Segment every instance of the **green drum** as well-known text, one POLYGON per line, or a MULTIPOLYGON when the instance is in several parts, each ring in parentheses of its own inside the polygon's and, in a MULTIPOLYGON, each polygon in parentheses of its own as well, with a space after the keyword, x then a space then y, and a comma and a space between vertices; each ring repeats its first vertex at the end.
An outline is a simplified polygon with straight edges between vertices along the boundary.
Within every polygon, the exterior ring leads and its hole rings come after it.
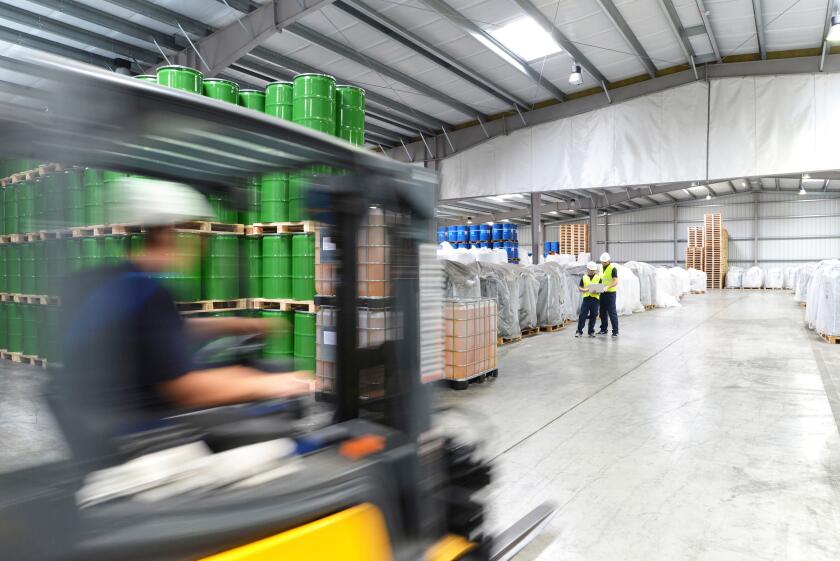
POLYGON ((85 207, 83 178, 81 173, 77 170, 70 170, 65 173, 65 216, 66 224, 71 227, 85 226, 85 207))
POLYGON ((271 330, 270 334, 265 340, 265 344, 263 353, 266 358, 276 358, 292 357, 294 354, 294 337, 293 326, 295 319, 295 314, 292 312, 287 312, 276 310, 262 310, 261 314, 263 318, 270 318, 275 320, 278 324, 276 328, 271 330))
POLYGON ((34 214, 34 205, 35 201, 34 194, 34 182, 25 181, 18 184, 17 194, 18 200, 18 227, 20 233, 28 233, 32 231, 32 221, 34 214))
POLYGON ((336 136, 345 140, 356 146, 364 146, 365 122, 365 90, 354 86, 337 86, 336 91, 336 136))
POLYGON ((207 198, 213 211, 216 221, 221 223, 232 224, 237 223, 238 212, 229 208, 222 197, 213 195, 209 195, 207 198))
POLYGON ((316 324, 316 314, 308 312, 299 312, 295 312, 294 323, 294 350, 295 366, 296 370, 315 371, 316 324))
POLYGON ((111 266, 116 265, 125 260, 128 254, 128 244, 129 240, 127 236, 123 235, 110 235, 104 237, 104 264, 111 266))
POLYGON ((104 252, 104 247, 103 238, 86 237, 81 239, 81 267, 86 270, 98 267, 103 264, 104 252))
POLYGON ((47 255, 47 241, 38 241, 33 243, 34 247, 35 279, 35 294, 40 295, 45 295, 49 294, 49 269, 47 255))
POLYGON ((13 243, 7 245, 6 264, 7 278, 6 282, 7 288, 7 292, 13 294, 21 294, 21 259, 20 248, 22 244, 13 243))
POLYGON ((306 194, 306 190, 309 184, 311 173, 300 171, 296 171, 288 173, 288 209, 287 213, 288 221, 297 222, 304 220, 306 204, 305 198, 306 194))
MULTIPOLYGON (((118 223, 122 221, 122 217, 118 216, 119 212, 118 208, 119 202, 119 183, 123 178, 128 177, 128 174, 112 171, 103 171, 103 216, 104 222, 101 224, 107 224, 118 223)), ((101 223, 91 224, 96 225, 101 223)))
POLYGON ((34 243, 24 243, 19 244, 20 266, 20 293, 30 295, 36 294, 34 243))
POLYGON ((83 175, 84 193, 84 202, 85 214, 84 219, 85 225, 101 225, 105 224, 104 206, 104 183, 103 174, 101 170, 90 168, 86 168, 83 175))
POLYGON ((21 316, 23 329, 22 348, 23 355, 38 356, 38 334, 40 305, 30 304, 21 304, 21 316))
POLYGON ((227 234, 209 234, 203 269, 203 300, 226 300, 238 298, 238 289, 239 241, 238 236, 227 234))
POLYGON ((0 234, 6 234, 5 213, 6 187, 0 187, 0 234))
POLYGON ((260 211, 259 222, 267 223, 276 222, 286 222, 290 220, 289 215, 289 175, 284 172, 275 172, 263 174, 260 189, 260 200, 259 207, 260 211))
POLYGON ((247 210, 239 212, 240 219, 240 223, 247 225, 251 225, 260 221, 260 208, 261 186, 261 181, 257 177, 249 179, 246 186, 247 196, 247 210))
POLYGON ((238 104, 239 86, 235 83, 228 80, 217 78, 208 78, 203 81, 202 87, 204 96, 234 104, 238 104))
POLYGON ((60 293, 63 281, 66 274, 66 245, 64 240, 60 239, 53 239, 45 241, 46 263, 47 272, 46 277, 46 294, 56 296, 60 293))
POLYGON ((265 110, 266 95, 260 91, 252 89, 242 89, 239 93, 239 105, 263 113, 265 110))
POLYGON ((157 71, 157 84, 201 95, 202 91, 202 85, 203 77, 202 73, 194 69, 182 66, 174 65, 160 67, 157 71))
POLYGON ((244 285, 242 287, 242 296, 249 298, 257 298, 262 296, 262 258, 261 245, 262 239, 259 237, 244 237, 242 240, 242 253, 245 257, 246 261, 246 272, 244 285))
POLYGON ((265 114, 286 120, 292 121, 293 105, 293 84, 290 82, 272 82, 267 85, 265 89, 265 114))
POLYGON ((142 75, 138 75, 134 76, 134 78, 145 82, 148 82, 157 84, 158 80, 156 75, 144 74, 140 74, 142 75))
POLYGON ((50 173, 43 177, 40 187, 41 192, 41 198, 43 229, 56 229, 66 227, 65 216, 66 175, 63 172, 59 173, 50 173))
POLYGON ((296 234, 292 236, 292 242, 291 246, 292 252, 291 274, 292 280, 292 299, 299 301, 313 300, 315 292, 314 269, 314 258, 315 250, 314 235, 310 234, 296 234))
POLYGON ((11 302, 7 302, 7 315, 8 323, 7 350, 11 352, 22 352, 23 348, 23 326, 22 307, 25 304, 11 302))
MULTIPOLYGON (((0 244, 0 293, 4 293, 8 292, 7 287, 7 264, 6 266, 7 257, 6 257, 9 244, 0 244)), ((1 328, 4 324, 0 323, 1 328)), ((5 347, 0 346, 1 349, 5 347)))
POLYGON ((182 265, 181 270, 171 272, 161 275, 161 279, 171 294, 174 300, 181 302, 188 302, 202 300, 202 291, 201 272, 202 268, 201 257, 201 238, 199 234, 183 232, 177 232, 176 236, 175 261, 182 265))
POLYGON ((144 249, 145 238, 143 234, 130 234, 129 249, 129 255, 134 256, 139 255, 144 249))
POLYGON ((9 184, 5 190, 5 202, 3 211, 5 219, 5 234, 14 234, 19 232, 19 224, 17 198, 17 184, 9 184))
POLYGON ((64 240, 64 251, 66 267, 66 274, 74 274, 84 269, 84 262, 82 254, 82 238, 68 238, 64 240))
POLYGON ((293 122, 330 135, 335 135, 335 107, 336 89, 334 77, 321 74, 302 74, 295 77, 293 84, 293 122))
POLYGON ((262 292, 264 298, 292 298, 291 272, 292 258, 292 235, 281 234, 279 235, 267 235, 262 238, 262 292))
POLYGON ((0 349, 8 349, 8 321, 7 302, 0 302, 0 349))

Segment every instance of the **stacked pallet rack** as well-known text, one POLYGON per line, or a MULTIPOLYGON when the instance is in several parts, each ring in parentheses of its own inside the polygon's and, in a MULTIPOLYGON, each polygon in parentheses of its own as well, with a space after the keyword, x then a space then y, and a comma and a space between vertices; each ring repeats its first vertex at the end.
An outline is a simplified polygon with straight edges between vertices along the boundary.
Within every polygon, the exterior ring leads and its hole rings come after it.
POLYGON ((728 234, 722 225, 722 216, 718 213, 704 214, 704 225, 703 230, 705 271, 707 275, 707 288, 723 288, 725 276, 728 270, 728 234))
POLYGON ((685 252, 685 265, 686 269, 692 268, 701 271, 705 271, 704 227, 688 227, 688 237, 687 246, 685 252))

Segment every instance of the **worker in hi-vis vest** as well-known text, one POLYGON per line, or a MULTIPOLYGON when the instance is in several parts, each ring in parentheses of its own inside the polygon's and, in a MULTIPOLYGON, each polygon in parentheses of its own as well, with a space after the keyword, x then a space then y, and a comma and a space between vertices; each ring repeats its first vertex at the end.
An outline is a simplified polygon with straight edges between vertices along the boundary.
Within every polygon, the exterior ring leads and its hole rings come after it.
POLYGON ((612 338, 618 337, 619 332, 618 319, 616 304, 618 277, 618 271, 615 264, 611 263, 611 259, 609 254, 605 252, 600 256, 601 266, 601 270, 600 274, 601 282, 607 285, 605 291, 601 294, 600 301, 600 312, 601 322, 599 335, 606 335, 608 327, 608 319, 612 326, 612 338))
POLYGON ((581 279, 578 289, 582 294, 583 297, 575 337, 581 337, 583 333, 583 328, 588 319, 588 333, 590 337, 595 337, 595 324, 599 309, 599 294, 589 291, 589 285, 601 283, 596 262, 589 262, 587 266, 586 272, 581 279))

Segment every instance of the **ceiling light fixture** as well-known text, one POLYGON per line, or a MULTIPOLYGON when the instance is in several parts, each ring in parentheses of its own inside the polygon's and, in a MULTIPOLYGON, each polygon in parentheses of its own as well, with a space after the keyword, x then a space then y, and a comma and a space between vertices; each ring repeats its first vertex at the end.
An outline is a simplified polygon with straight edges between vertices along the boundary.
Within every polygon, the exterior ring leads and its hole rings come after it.
POLYGON ((467 224, 470 225, 472 224, 472 222, 471 218, 468 218, 467 220, 467 224))
POLYGON ((840 15, 834 15, 831 19, 831 25, 828 33, 825 40, 831 43, 835 43, 840 42, 840 15))
POLYGON ((486 224, 491 226, 495 223, 491 221, 489 222, 486 223, 486 224))
POLYGON ((509 219, 502 219, 501 222, 505 222, 505 223, 509 222, 509 219))
POLYGON ((575 62, 573 62, 571 72, 569 78, 569 84, 574 86, 578 86, 583 83, 582 72, 581 66, 575 62))
POLYGON ((555 210, 551 211, 550 210, 550 214, 555 215, 559 213, 555 210))
POLYGON ((706 200, 711 200, 712 198, 711 194, 707 194, 706 196, 706 200))
POLYGON ((530 62, 562 51, 561 47, 553 39, 550 34, 543 29, 532 17, 521 17, 495 30, 490 30, 489 33, 497 40, 524 60, 530 62))
POLYGON ((746 187, 746 182, 744 181, 742 181, 741 184, 742 187, 746 187))
POLYGON ((807 193, 807 192, 804 187, 805 186, 800 186, 800 188, 798 194, 801 195, 806 195, 807 193))

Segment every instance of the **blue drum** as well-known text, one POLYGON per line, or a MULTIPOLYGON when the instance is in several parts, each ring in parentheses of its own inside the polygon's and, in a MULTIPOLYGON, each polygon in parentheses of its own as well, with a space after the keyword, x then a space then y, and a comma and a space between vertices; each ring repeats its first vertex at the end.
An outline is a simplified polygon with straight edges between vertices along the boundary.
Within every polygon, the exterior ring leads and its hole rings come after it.
POLYGON ((505 241, 511 241, 512 239, 512 234, 513 230, 511 224, 503 224, 503 228, 502 237, 501 239, 505 241))
POLYGON ((437 242, 440 243, 444 242, 448 240, 447 232, 447 228, 445 227, 438 227, 437 230, 437 242))
POLYGON ((469 241, 480 241, 480 225, 469 225, 469 241))
POLYGON ((518 225, 516 224, 510 224, 510 231, 511 233, 510 240, 515 241, 519 240, 518 239, 518 225))
POLYGON ((479 241, 491 241, 491 225, 487 224, 480 225, 479 237, 479 241))
POLYGON ((487 248, 489 249, 491 247, 491 243, 486 241, 482 241, 479 245, 480 248, 487 248))
POLYGON ((553 246, 553 242, 544 242, 544 252, 547 254, 552 251, 553 251, 552 246, 553 246))
POLYGON ((492 241, 497 242, 503 240, 503 230, 504 224, 494 224, 492 227, 492 241))
POLYGON ((505 247, 504 246, 504 243, 500 241, 496 241, 492 242, 492 248, 496 249, 505 247))

